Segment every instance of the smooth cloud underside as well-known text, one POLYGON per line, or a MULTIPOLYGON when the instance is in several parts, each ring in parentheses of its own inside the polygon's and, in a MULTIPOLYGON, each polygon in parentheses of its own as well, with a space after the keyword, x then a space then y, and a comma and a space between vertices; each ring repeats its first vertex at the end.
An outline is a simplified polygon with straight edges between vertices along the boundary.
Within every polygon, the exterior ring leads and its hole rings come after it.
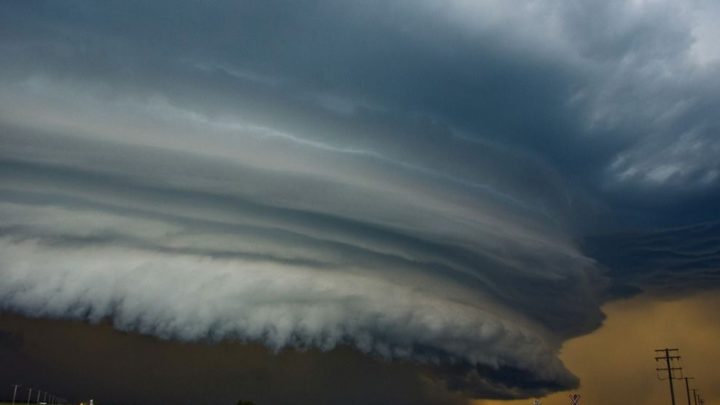
MULTIPOLYGON (((432 365, 446 387, 472 397, 524 397, 577 386, 577 380, 556 357, 563 340, 595 329, 603 319, 598 305, 614 280, 644 285, 654 276, 647 265, 637 265, 631 278, 619 275, 612 238, 576 242, 594 233, 611 234, 626 226, 659 228, 712 220, 720 179, 718 121, 707 112, 718 106, 718 55, 710 44, 717 7, 710 2, 623 1, 569 3, 551 0, 511 6, 504 2, 311 2, 279 4, 272 2, 48 2, 0 3, 0 262, 1 307, 29 315, 111 321, 116 328, 180 340, 238 340, 260 342, 274 349, 349 346, 368 354, 432 365)), ((694 268, 717 282, 715 252, 694 268)), ((701 236, 702 253, 719 245, 714 226, 701 236)))

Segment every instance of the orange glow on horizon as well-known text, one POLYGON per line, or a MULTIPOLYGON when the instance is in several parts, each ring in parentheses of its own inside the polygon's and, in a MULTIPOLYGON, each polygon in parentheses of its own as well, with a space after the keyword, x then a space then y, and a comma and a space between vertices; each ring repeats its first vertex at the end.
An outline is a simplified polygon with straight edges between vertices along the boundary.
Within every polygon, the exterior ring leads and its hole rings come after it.
MULTIPOLYGON (((663 299, 646 295, 612 302, 603 307, 607 317, 605 324, 594 333, 568 341, 563 348, 561 357, 566 364, 581 380, 581 387, 576 391, 583 396, 579 405, 632 403, 636 405, 670 405, 670 396, 667 382, 658 380, 655 373, 654 348, 678 347, 682 358, 679 363, 684 369, 686 377, 696 377, 691 386, 699 389, 705 400, 705 405, 720 405, 720 341, 720 294, 707 292, 681 298, 663 299)), ((569 405, 568 392, 560 392, 541 399, 543 405, 569 405)), ((472 405, 532 405, 532 399, 512 401, 474 401, 472 405)), ((687 404, 685 384, 683 380, 675 382, 676 405, 687 404)))

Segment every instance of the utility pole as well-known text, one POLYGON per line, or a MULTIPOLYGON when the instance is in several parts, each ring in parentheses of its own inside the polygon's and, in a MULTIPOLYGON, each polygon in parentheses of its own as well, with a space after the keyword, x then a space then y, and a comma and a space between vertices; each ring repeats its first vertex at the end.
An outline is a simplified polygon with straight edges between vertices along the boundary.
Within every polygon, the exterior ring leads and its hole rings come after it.
POLYGON ((13 394, 12 405, 16 405, 15 404, 17 389, 21 386, 18 384, 14 384, 13 394))
POLYGON ((663 349, 656 349, 655 352, 658 353, 663 353, 664 355, 655 357, 655 361, 665 360, 666 368, 656 368, 657 371, 667 371, 671 398, 672 405, 676 405, 674 393, 673 378, 673 370, 681 370, 681 367, 672 367, 672 361, 681 359, 679 355, 673 355, 670 353, 677 353, 680 349, 674 349, 667 348, 663 349))
POLYGON ((683 377, 683 378, 685 381, 686 390, 687 394, 687 401, 688 405, 692 405, 691 400, 689 384, 689 380, 694 379, 694 377, 683 377))

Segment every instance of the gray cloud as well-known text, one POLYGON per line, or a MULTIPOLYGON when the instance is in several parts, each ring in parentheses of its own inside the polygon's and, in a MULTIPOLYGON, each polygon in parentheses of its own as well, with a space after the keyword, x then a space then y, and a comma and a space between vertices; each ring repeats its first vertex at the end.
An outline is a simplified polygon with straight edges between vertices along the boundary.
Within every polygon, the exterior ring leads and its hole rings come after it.
POLYGON ((611 254, 624 237, 595 238, 599 234, 619 235, 631 227, 645 232, 714 220, 718 189, 717 88, 714 80, 720 60, 711 44, 716 7, 709 1, 530 2, 523 4, 427 1, 383 2, 172 2, 65 2, 1 3, 0 64, 0 270, 6 280, 0 288, 2 308, 34 315, 111 321, 120 329, 185 340, 234 339, 261 342, 273 348, 351 346, 366 353, 434 365, 446 386, 474 397, 524 397, 575 386, 577 381, 555 356, 563 340, 595 329, 603 319, 598 307, 610 284, 652 285, 660 256, 647 255, 632 270, 611 254))
MULTIPOLYGON (((316 347, 330 349, 344 343, 386 357, 433 363, 460 362, 467 373, 479 366, 525 370, 527 379, 488 381, 483 377, 457 379, 469 383, 455 387, 479 395, 508 395, 505 386, 541 393, 549 387, 571 387, 574 380, 554 356, 560 341, 552 334, 567 335, 594 327, 600 316, 594 304, 585 298, 593 288, 586 280, 593 264, 567 246, 543 236, 513 232, 510 225, 473 241, 446 232, 463 230, 458 226, 434 235, 446 219, 427 217, 428 227, 372 224, 373 211, 361 211, 365 220, 330 214, 332 205, 321 212, 267 205, 244 198, 242 189, 232 193, 189 188, 192 174, 182 189, 134 175, 126 166, 113 175, 109 164, 93 170, 7 159, 3 164, 3 271, 7 277, 2 290, 4 307, 36 315, 77 317, 97 321, 111 316, 116 328, 187 340, 236 338, 264 342, 272 347, 316 347), (585 283, 584 292, 574 289, 546 300, 546 305, 561 308, 564 299, 577 299, 579 305, 549 312, 532 302, 533 291, 552 290, 559 284, 585 283), (514 256, 494 251, 490 244, 504 243, 514 256), (505 240, 504 231, 518 240, 505 240)), ((222 176, 217 163, 202 161, 194 164, 222 176)), ((379 193, 371 209, 382 203, 393 209, 393 199, 379 193)), ((154 165, 168 154, 144 151, 154 165)), ((420 212, 435 209, 426 203, 414 209, 420 212)), ((184 161, 184 169, 195 167, 192 161, 184 161)))
POLYGON ((720 285, 720 225, 717 221, 670 228, 654 229, 640 229, 604 235, 600 235, 587 238, 585 250, 590 254, 598 258, 609 270, 621 292, 623 286, 647 289, 657 293, 676 295, 703 289, 717 289, 720 285))

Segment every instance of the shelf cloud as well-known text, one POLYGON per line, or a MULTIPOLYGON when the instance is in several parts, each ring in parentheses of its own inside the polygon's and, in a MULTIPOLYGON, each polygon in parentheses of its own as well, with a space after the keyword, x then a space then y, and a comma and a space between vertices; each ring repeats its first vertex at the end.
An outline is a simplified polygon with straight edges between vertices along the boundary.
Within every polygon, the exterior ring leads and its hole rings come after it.
POLYGON ((0 308, 30 316, 108 321, 117 329, 179 341, 238 341, 260 343, 273 350, 350 348, 372 356, 427 366, 448 389, 473 398, 521 398, 576 387, 579 381, 556 357, 566 339, 591 332, 602 323, 601 304, 619 284, 643 288, 665 282, 657 277, 665 256, 613 248, 643 243, 639 234, 699 235, 705 260, 672 272, 678 278, 692 278, 699 271, 716 281, 717 226, 712 224, 720 177, 717 107, 720 93, 716 80, 720 58, 711 45, 718 8, 710 1, 505 2, 430 1, 182 2, 88 1, 0 3, 0 254, 0 308), (682 226, 701 227, 707 232, 677 231, 682 226), (643 262, 629 269, 624 265, 630 256, 643 262))

